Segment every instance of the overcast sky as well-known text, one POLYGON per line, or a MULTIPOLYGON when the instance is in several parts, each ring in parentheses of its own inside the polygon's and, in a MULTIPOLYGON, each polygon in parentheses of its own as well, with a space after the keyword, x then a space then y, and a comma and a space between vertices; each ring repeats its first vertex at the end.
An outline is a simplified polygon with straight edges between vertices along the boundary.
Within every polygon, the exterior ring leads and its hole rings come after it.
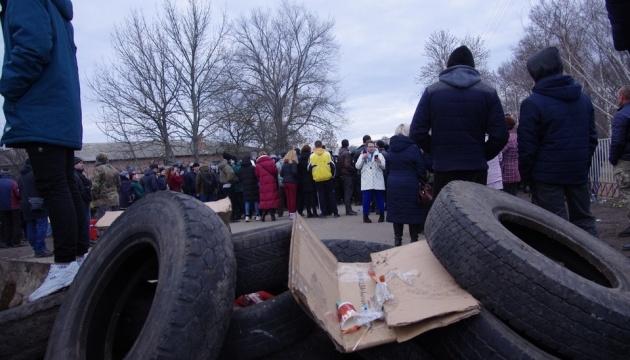
MULTIPOLYGON (((338 139, 348 138, 355 144, 367 132, 374 138, 392 134, 396 125, 402 122, 410 122, 422 89, 416 78, 420 68, 426 60, 422 53, 425 40, 431 32, 444 29, 459 37, 467 35, 482 35, 490 52, 490 64, 493 69, 509 57, 512 48, 522 36, 531 1, 513 0, 310 0, 299 2, 322 18, 334 20, 336 38, 340 48, 338 70, 348 123, 338 135, 338 139)), ((112 0, 106 1, 74 0, 75 17, 74 22, 80 75, 82 83, 84 142, 105 142, 106 138, 95 125, 98 115, 97 106, 87 86, 87 79, 92 76, 96 65, 112 57, 110 35, 115 27, 134 10, 140 10, 149 14, 155 13, 162 0, 112 0)), ((216 12, 225 11, 230 19, 236 18, 257 7, 275 7, 281 0, 226 0, 212 2, 216 12)))

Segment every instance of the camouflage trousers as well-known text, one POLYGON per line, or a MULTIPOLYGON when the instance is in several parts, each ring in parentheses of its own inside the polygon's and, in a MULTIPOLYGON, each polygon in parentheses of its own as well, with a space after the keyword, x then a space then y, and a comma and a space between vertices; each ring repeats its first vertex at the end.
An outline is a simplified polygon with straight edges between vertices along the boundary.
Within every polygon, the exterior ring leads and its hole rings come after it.
POLYGON ((617 184, 620 192, 624 197, 626 201, 626 206, 628 210, 627 216, 630 218, 630 161, 619 160, 617 164, 614 167, 614 177, 617 184))

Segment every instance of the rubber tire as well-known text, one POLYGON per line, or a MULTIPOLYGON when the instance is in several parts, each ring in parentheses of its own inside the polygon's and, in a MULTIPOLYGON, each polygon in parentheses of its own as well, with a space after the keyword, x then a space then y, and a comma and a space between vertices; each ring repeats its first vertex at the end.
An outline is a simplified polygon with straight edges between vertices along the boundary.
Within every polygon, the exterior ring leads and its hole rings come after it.
POLYGON ((49 338, 57 313, 66 294, 62 291, 43 298, 37 301, 29 303, 25 303, 17 307, 5 310, 0 312, 0 355, 0 359, 39 359, 44 357, 49 338))
POLYGON ((229 230, 217 215, 202 203, 186 195, 167 191, 161 191, 145 197, 119 217, 99 241, 83 264, 58 314, 47 349, 47 359, 101 358, 110 350, 99 335, 117 333, 116 328, 104 330, 118 316, 112 316, 113 312, 122 302, 117 296, 129 287, 126 280, 132 278, 149 262, 155 262, 155 272, 159 277, 151 307, 141 330, 130 349, 125 349, 127 358, 165 358, 214 359, 218 354, 229 325, 236 278, 236 264, 229 230))
POLYGON ((425 231, 431 250, 459 284, 479 300, 490 311, 531 342, 551 354, 570 358, 615 359, 627 358, 630 350, 630 260, 604 243, 572 224, 530 203, 505 193, 477 184, 457 181, 451 183, 440 192, 428 215, 425 231), (545 254, 556 257, 575 270, 570 270, 545 254), (527 238, 531 246, 505 226, 527 238), (600 285, 594 281, 612 283, 611 287, 600 285))
POLYGON ((222 359, 230 359, 245 360, 258 358, 276 352, 297 342, 309 335, 313 330, 315 325, 312 321, 296 302, 288 290, 273 298, 262 303, 239 309, 234 310, 230 324, 220 357, 222 359))
POLYGON ((273 293, 279 293, 287 289, 288 279, 288 266, 292 227, 292 223, 285 223, 258 229, 232 234, 234 249, 237 265, 237 279, 236 292, 237 296, 263 290, 273 293))
POLYGON ((558 359, 536 347, 521 337, 488 311, 483 308, 480 314, 445 327, 433 330, 418 337, 417 341, 430 351, 433 356, 442 359, 483 360, 491 359, 514 360, 547 360, 558 359))

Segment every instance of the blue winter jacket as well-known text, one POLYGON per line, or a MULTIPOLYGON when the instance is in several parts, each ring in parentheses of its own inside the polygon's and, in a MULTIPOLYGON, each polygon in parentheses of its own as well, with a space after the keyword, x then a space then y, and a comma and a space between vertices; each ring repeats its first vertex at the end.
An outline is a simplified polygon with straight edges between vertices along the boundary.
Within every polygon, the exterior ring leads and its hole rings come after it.
POLYGON ((569 185, 583 184, 587 182, 591 159, 597 145, 597 136, 594 120, 594 109, 590 99, 582 92, 582 88, 572 77, 558 74, 542 78, 536 84, 531 95, 522 102, 518 130, 519 169, 522 179, 550 184, 569 185))
POLYGON ((420 150, 413 140, 408 137, 400 135, 395 135, 390 140, 390 148, 387 157, 387 167, 389 171, 387 179, 387 222, 406 224, 419 224, 424 225, 428 211, 428 207, 423 207, 418 204, 419 182, 426 179, 426 169, 424 160, 420 150))
POLYGON ((495 90, 490 86, 481 80, 480 74, 472 67, 461 65, 448 68, 440 74, 440 81, 426 89, 416 109, 411 126, 410 137, 420 145, 425 152, 431 155, 433 162, 433 168, 435 172, 456 171, 474 171, 487 169, 487 161, 495 157, 507 143, 508 135, 501 103, 495 90), (486 142, 485 138, 487 133, 489 137, 486 142))
POLYGON ((82 145, 82 129, 79 79, 72 25, 73 10, 71 0, 3 0, 2 22, 5 47, 5 54, 0 85, 0 94, 5 97, 4 108, 6 122, 1 142, 12 147, 23 147, 25 143, 43 143, 61 146, 73 149, 80 149, 82 145))
POLYGON ((619 159, 620 160, 630 161, 630 132, 627 130, 630 130, 630 103, 627 103, 616 113, 612 121, 611 141, 609 155, 609 160, 611 164, 616 165, 619 159))

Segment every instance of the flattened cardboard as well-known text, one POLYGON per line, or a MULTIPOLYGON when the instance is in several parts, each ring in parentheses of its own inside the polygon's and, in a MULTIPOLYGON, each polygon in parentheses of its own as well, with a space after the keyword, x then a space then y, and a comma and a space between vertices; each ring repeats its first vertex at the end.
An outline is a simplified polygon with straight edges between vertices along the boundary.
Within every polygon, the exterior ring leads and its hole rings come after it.
MULTIPOLYGON (((229 213, 232 209, 231 203, 228 197, 224 199, 212 202, 203 203, 207 206, 220 216, 225 213, 229 213)), ((113 223, 124 211, 107 211, 97 222, 95 226, 98 228, 102 229, 110 227, 113 223)))
POLYGON ((298 302, 329 335, 336 344, 340 351, 350 352, 396 341, 403 342, 431 329, 447 325, 479 312, 479 303, 464 291, 458 288, 454 281, 433 256, 426 244, 395 248, 383 252, 372 254, 373 263, 340 263, 313 232, 302 217, 297 216, 293 226, 289 272, 289 287, 298 302), (391 280, 392 284, 389 288, 396 301, 385 307, 385 321, 374 321, 372 326, 350 334, 342 334, 337 315, 337 301, 350 301, 359 312, 367 305, 374 293, 375 284, 368 274, 370 268, 374 269, 380 276, 382 272, 397 271, 417 273, 412 284, 408 285, 398 279, 391 280), (429 275, 438 277, 428 279, 429 275), (425 283, 429 290, 424 289, 425 283))

